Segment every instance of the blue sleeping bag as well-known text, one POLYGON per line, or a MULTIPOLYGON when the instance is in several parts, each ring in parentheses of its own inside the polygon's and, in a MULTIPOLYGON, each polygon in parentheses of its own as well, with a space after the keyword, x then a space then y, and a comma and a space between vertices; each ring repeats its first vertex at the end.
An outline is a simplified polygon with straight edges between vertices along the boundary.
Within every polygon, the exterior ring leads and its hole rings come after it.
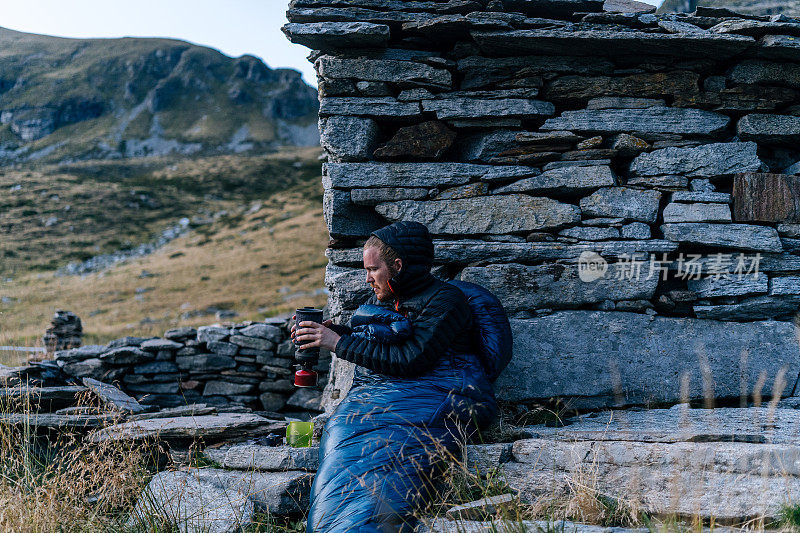
MULTIPOLYGON (((307 533, 383 532, 414 531, 413 513, 420 504, 431 499, 436 484, 433 480, 445 465, 444 460, 448 454, 457 454, 462 444, 497 417, 497 409, 491 381, 495 379, 511 357, 511 335, 506 316, 498 300, 482 287, 464 282, 452 282, 466 295, 473 318, 473 353, 454 353, 453 349, 442 355, 434 367, 420 376, 398 378, 357 367, 352 388, 327 421, 320 446, 320 465, 312 490, 312 504, 308 518, 307 533)), ((376 305, 362 305, 351 320, 352 335, 391 344, 401 342, 411 334, 413 325, 404 315, 376 305)))

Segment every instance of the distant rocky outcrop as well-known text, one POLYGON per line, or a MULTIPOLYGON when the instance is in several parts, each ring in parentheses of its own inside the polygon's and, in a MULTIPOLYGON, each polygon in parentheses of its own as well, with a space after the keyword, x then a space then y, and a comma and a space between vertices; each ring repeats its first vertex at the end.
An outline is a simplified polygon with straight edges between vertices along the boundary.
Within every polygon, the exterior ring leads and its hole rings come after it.
POLYGON ((316 91, 302 80, 299 72, 289 69, 271 69, 253 55, 231 58, 215 50, 177 40, 146 38, 101 39, 70 39, 23 33, 0 28, 0 46, 5 51, 0 59, 0 161, 63 160, 152 156, 157 155, 265 151, 281 145, 311 146, 318 143, 316 91))

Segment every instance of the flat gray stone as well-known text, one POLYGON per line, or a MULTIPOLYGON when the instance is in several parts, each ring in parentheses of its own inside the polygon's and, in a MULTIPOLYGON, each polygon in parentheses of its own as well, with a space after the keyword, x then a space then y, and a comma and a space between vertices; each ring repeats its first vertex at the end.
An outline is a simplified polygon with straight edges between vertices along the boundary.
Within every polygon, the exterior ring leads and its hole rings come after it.
POLYGON ((425 88, 450 88, 452 84, 452 77, 449 71, 435 68, 429 65, 411 61, 397 61, 393 60, 360 58, 356 59, 339 58, 325 55, 316 60, 315 66, 319 75, 325 78, 341 78, 394 83, 401 87, 408 88, 420 87, 425 88))
POLYGON ((30 428, 34 432, 39 428, 46 429, 69 430, 86 430, 103 427, 120 420, 120 413, 86 414, 28 413, 0 413, 0 423, 30 428))
POLYGON ((744 321, 765 320, 775 318, 788 318, 800 311, 800 296, 794 295, 786 295, 780 296, 771 295, 767 296, 757 296, 745 299, 734 304, 702 305, 695 305, 693 309, 696 317, 726 321, 744 321))
POLYGON ((404 201, 393 203, 378 204, 375 209, 389 221, 412 220, 425 224, 432 234, 459 235, 481 233, 496 234, 528 232, 548 228, 556 228, 577 223, 580 218, 580 210, 575 206, 558 202, 552 199, 519 195, 499 195, 444 201, 404 201))
POLYGON ((629 220, 637 220, 645 222, 655 222, 657 216, 661 193, 657 191, 636 189, 625 187, 607 187, 598 190, 591 195, 580 200, 580 207, 584 216, 612 217, 620 217, 629 220))
POLYGON ((597 241, 611 239, 620 239, 620 229, 613 227, 591 226, 577 226, 559 231, 558 234, 561 236, 569 237, 581 240, 597 241))
POLYGON ((147 352, 136 347, 128 346, 124 346, 119 348, 114 349, 103 354, 99 358, 103 363, 113 365, 125 365, 142 363, 152 360, 156 355, 151 352, 147 352))
POLYGON ((82 383, 89 389, 106 405, 116 410, 126 413, 136 414, 144 412, 146 409, 133 398, 123 392, 115 386, 101 382, 91 378, 83 378, 82 383))
POLYGON ((561 55, 598 55, 606 56, 623 55, 628 56, 637 54, 642 56, 659 55, 686 57, 707 57, 719 60, 736 55, 752 45, 756 41, 750 37, 735 35, 699 33, 668 34, 610 30, 581 30, 536 29, 532 30, 497 31, 472 31, 471 35, 481 50, 489 55, 517 55, 527 53, 561 55))
POLYGON ((198 342, 205 343, 212 341, 221 341, 226 339, 231 333, 230 328, 225 328, 217 326, 202 326, 197 329, 197 338, 198 342))
POLYGON ((329 289, 329 304, 332 309, 355 309, 366 301, 373 293, 372 289, 366 282, 366 275, 364 269, 356 269, 340 267, 330 264, 326 268, 325 281, 326 285, 329 289))
POLYGON ((164 350, 169 351, 176 351, 183 347, 183 344, 167 339, 151 339, 143 342, 140 346, 142 350, 150 352, 156 352, 164 350))
POLYGON ((689 177, 711 178, 730 175, 742 172, 756 172, 761 168, 762 163, 757 154, 757 144, 753 142, 732 142, 707 144, 695 147, 670 147, 639 155, 632 161, 630 169, 631 173, 636 176, 681 175, 689 177))
POLYGON ((693 135, 715 135, 725 131, 730 121, 728 117, 718 113, 696 109, 663 107, 652 107, 643 109, 617 109, 564 111, 560 116, 546 120, 540 130, 566 130, 591 133, 621 133, 648 134, 667 133, 693 135))
POLYGON ((512 494, 504 494, 502 495, 487 497, 474 501, 452 507, 446 511, 446 516, 451 520, 467 520, 474 519, 479 520, 483 518, 494 516, 506 509, 511 509, 518 504, 516 496, 512 494))
POLYGON ((415 102, 400 102, 391 97, 326 97, 321 100, 319 113, 321 117, 333 115, 364 116, 378 118, 392 118, 415 117, 421 114, 420 104, 415 102))
POLYGON ((762 273, 756 277, 748 276, 711 277, 699 279, 691 279, 687 280, 687 288, 701 298, 709 298, 731 296, 739 296, 757 294, 764 294, 768 292, 768 280, 766 275, 762 273))
POLYGON ((463 185, 469 182, 478 180, 489 181, 502 179, 509 180, 539 174, 539 169, 521 166, 496 167, 492 165, 486 165, 462 163, 328 163, 323 170, 323 185, 327 188, 344 189, 367 188, 427 188, 463 185))
POLYGON ((729 205, 722 203, 673 203, 667 205, 663 211, 663 219, 665 223, 684 222, 732 222, 731 210, 729 205))
POLYGON ((274 350, 276 346, 275 342, 260 337, 241 335, 232 335, 229 340, 229 342, 243 348, 264 351, 270 351, 274 350))
MULTIPOLYGON (((597 431, 589 431, 595 437, 571 442, 550 436, 514 442, 514 461, 503 465, 504 477, 514 489, 519 490, 521 499, 556 498, 568 494, 570 480, 590 468, 594 487, 609 497, 637 501, 646 512, 667 516, 694 516, 739 523, 751 519, 771 518, 780 514, 783 498, 800 493, 800 482, 795 464, 800 453, 795 442, 788 443, 732 442, 712 438, 721 426, 735 436, 773 434, 773 419, 781 420, 775 425, 784 426, 797 424, 797 418, 762 409, 738 409, 744 413, 736 419, 750 418, 755 423, 729 424, 734 409, 709 410, 708 416, 695 415, 696 410, 679 410, 672 419, 653 421, 660 432, 670 431, 678 435, 692 435, 692 428, 705 426, 710 435, 699 432, 694 442, 641 442, 635 429, 627 432, 632 438, 622 440, 623 424, 633 427, 641 422, 627 413, 614 412, 622 419, 621 425, 611 421, 609 416, 598 417, 609 425, 611 437, 607 440, 597 431)), ((598 425, 579 422, 579 426, 600 429, 598 425)), ((785 412, 796 413, 792 410, 778 409, 785 412)))
POLYGON ((427 112, 434 112, 439 120, 458 119, 479 119, 501 117, 515 117, 530 118, 552 116, 556 110, 552 103, 533 99, 517 99, 509 98, 500 100, 490 99, 464 98, 448 98, 446 99, 428 100, 422 101, 423 110, 427 112))
POLYGON ((739 63, 732 68, 728 76, 730 80, 736 83, 747 84, 758 84, 756 83, 787 85, 791 87, 800 87, 800 65, 793 63, 765 61, 759 60, 746 60, 739 63))
POLYGON ((55 357, 57 361, 71 362, 82 361, 91 358, 97 357, 106 351, 107 351, 105 345, 85 345, 78 348, 74 348, 69 350, 60 350, 55 353, 55 357))
POLYGON ((609 109, 639 109, 653 107, 661 107, 665 106, 665 101, 661 99, 630 97, 605 96, 590 99, 587 103, 586 108, 590 110, 609 109))
POLYGON ((251 392, 255 389, 255 385, 246 383, 237 383, 221 380, 213 380, 207 382, 203 390, 203 396, 233 396, 247 394, 251 392))
POLYGON ((377 122, 369 118, 338 115, 320 119, 320 140, 322 147, 337 161, 365 161, 371 159, 372 154, 377 146, 380 132, 377 122))
POLYGON ((769 295, 800 295, 800 276, 792 275, 794 276, 777 276, 769 279, 769 295))
POLYGON ((493 194, 504 194, 522 192, 531 192, 544 194, 553 193, 584 193, 602 187, 608 187, 616 184, 616 176, 610 167, 602 165, 562 167, 547 170, 537 176, 529 177, 499 188, 495 190, 493 194))
MULTIPOLYGON (((471 239, 452 241, 436 239, 434 243, 435 253, 435 264, 453 264, 464 265, 477 262, 485 263, 554 260, 560 260, 564 262, 577 262, 582 253, 589 252, 597 253, 606 258, 615 258, 646 257, 650 254, 668 253, 677 250, 678 244, 672 241, 657 239, 618 241, 602 241, 572 244, 548 242, 490 242, 471 239)), ((325 253, 335 265, 358 266, 362 264, 362 249, 348 249, 346 250, 329 250, 325 253)), ((800 271, 800 257, 796 261, 786 254, 768 262, 766 257, 762 258, 761 267, 784 270, 789 266, 800 271)))
POLYGON ((237 331, 238 335, 243 335, 249 337, 254 337, 268 340, 274 343, 281 342, 287 334, 284 330, 277 326, 271 324, 257 323, 245 327, 237 331))
POLYGON ((90 436, 91 442, 110 442, 127 440, 162 439, 160 440, 205 438, 211 440, 223 440, 237 437, 257 435, 269 430, 270 420, 257 415, 246 413, 221 413, 213 415, 175 417, 132 421, 109 427, 90 436))
POLYGON ((742 140, 768 144, 789 145, 794 147, 800 140, 800 117, 787 115, 757 114, 749 114, 741 118, 737 124, 737 133, 742 140))
POLYGON ((780 252, 783 248, 776 229, 771 227, 745 224, 682 223, 662 224, 661 229, 666 239, 682 243, 707 245, 746 250, 769 252, 780 252))
POLYGON ((452 14, 464 14, 473 12, 482 6, 474 0, 450 0, 442 2, 436 1, 381 0, 292 0, 291 7, 313 7, 317 8, 321 6, 354 7, 387 11, 401 11, 423 13, 430 13, 439 15, 452 14))
POLYGON ((653 316, 637 313, 593 311, 558 311, 550 315, 532 319, 511 321, 514 338, 514 358, 495 384, 498 398, 513 402, 562 397, 573 407, 600 407, 621 404, 667 403, 679 401, 684 396, 691 400, 701 400, 708 394, 715 398, 739 398, 744 386, 747 393, 754 391, 763 370, 766 377, 764 391, 772 391, 775 380, 781 373, 791 384, 800 371, 800 349, 796 341, 793 324, 779 321, 739 322, 653 316), (683 393, 681 382, 688 379, 683 393), (743 361, 743 350, 749 354, 743 361), (705 371, 710 379, 703 378, 705 371))
POLYGON ((315 446, 306 448, 296 448, 289 446, 268 446, 253 444, 233 444, 215 448, 206 448, 203 453, 208 458, 227 469, 283 472, 289 470, 295 470, 316 471, 319 464, 319 448, 315 446))
POLYGON ((671 194, 671 202, 682 202, 691 203, 696 202, 715 203, 724 203, 728 204, 732 203, 732 199, 729 193, 697 191, 676 191, 671 194))
POLYGON ((331 236, 336 237, 365 237, 386 224, 381 218, 370 208, 354 204, 348 191, 333 189, 326 189, 323 195, 323 216, 331 236))
POLYGON ((374 206, 380 203, 407 200, 422 200, 428 197, 428 189, 420 188, 376 188, 374 189, 354 189, 350 191, 351 199, 354 204, 359 205, 374 206))
POLYGON ((639 277, 633 276, 629 278, 623 275, 625 266, 621 263, 610 264, 605 274, 597 279, 586 281, 580 277, 578 265, 549 264, 533 266, 529 266, 513 264, 495 264, 484 267, 468 267, 463 270, 461 276, 462 280, 478 284, 488 289, 500 299, 505 310, 511 314, 522 310, 575 308, 608 300, 621 300, 650 299, 653 295, 659 280, 657 273, 648 279, 647 268, 642 269, 642 273, 639 277), (522 286, 530 290, 519 290, 522 286))
POLYGON ((649 225, 639 222, 632 222, 621 227, 621 237, 624 239, 651 239, 651 231, 649 225))
POLYGON ((179 369, 196 373, 203 373, 211 371, 223 370, 233 368, 237 365, 232 357, 214 354, 198 354, 190 356, 180 356, 176 357, 176 364, 179 369))
POLYGON ((390 29, 387 25, 364 22, 318 22, 309 24, 289 23, 282 27, 282 31, 292 43, 299 44, 315 50, 320 50, 334 48, 378 48, 385 47, 388 43, 390 35, 390 29))

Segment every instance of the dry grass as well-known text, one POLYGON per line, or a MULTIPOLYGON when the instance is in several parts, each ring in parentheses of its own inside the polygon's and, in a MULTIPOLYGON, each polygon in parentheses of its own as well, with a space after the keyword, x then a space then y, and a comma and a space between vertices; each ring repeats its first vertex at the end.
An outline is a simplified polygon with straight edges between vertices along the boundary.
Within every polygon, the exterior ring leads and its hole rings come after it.
POLYGON ((3 294, 12 298, 14 304, 0 306, 5 344, 36 345, 54 312, 58 308, 73 310, 82 318, 86 344, 105 341, 124 335, 159 335, 169 328, 186 325, 201 325, 216 321, 214 314, 189 317, 190 313, 213 307, 237 311, 236 320, 255 319, 288 311, 298 306, 325 304, 327 296, 318 292, 323 287, 327 234, 318 200, 320 184, 300 185, 270 198, 255 212, 234 214, 170 243, 152 255, 116 266, 104 272, 84 276, 57 276, 52 273, 29 274, 4 285, 3 294))
MULTIPOLYGON (((0 530, 28 533, 67 532, 110 532, 123 530, 126 512, 145 485, 149 477, 146 458, 141 451, 126 443, 92 444, 85 443, 76 435, 63 434, 49 441, 37 435, 36 429, 29 425, 15 426, 0 423, 0 530)), ((0 413, 11 411, 8 406, 0 406, 0 413)), ((23 412, 31 413, 31 405, 23 406, 23 412)))

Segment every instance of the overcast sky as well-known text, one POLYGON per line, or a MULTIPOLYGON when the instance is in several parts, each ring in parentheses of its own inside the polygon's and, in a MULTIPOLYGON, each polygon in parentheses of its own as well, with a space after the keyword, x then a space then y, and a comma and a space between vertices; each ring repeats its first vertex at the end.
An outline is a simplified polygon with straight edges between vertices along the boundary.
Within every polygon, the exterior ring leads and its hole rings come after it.
MULTIPOLYGON (((306 60, 309 50, 304 47, 289 43, 279 29, 285 22, 286 0, 138 0, 134 2, 119 0, 0 0, 0 26, 19 31, 69 37, 116 37, 131 36, 176 38, 215 48, 233 57, 249 54, 262 58, 270 67, 290 67, 301 71, 306 81, 315 86, 316 80, 311 64, 306 60)), ((658 5, 663 0, 643 0, 658 5)))

